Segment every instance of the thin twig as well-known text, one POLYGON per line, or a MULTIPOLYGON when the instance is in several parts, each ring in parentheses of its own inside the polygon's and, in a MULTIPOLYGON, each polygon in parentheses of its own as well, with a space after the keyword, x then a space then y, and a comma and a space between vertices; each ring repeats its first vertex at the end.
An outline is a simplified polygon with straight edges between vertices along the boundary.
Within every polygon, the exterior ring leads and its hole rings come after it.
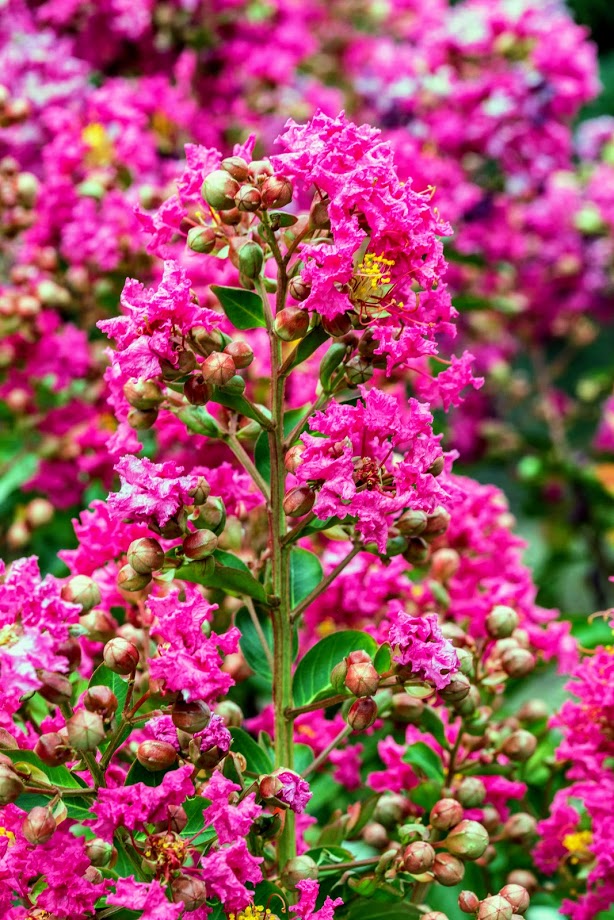
POLYGON ((250 476, 268 503, 270 497, 270 493, 268 485, 243 447, 234 434, 231 434, 225 439, 228 446, 250 476))
POLYGON ((325 763, 332 751, 351 733, 352 729, 349 725, 344 725, 343 729, 338 734, 327 746, 304 770, 301 775, 304 778, 325 763))

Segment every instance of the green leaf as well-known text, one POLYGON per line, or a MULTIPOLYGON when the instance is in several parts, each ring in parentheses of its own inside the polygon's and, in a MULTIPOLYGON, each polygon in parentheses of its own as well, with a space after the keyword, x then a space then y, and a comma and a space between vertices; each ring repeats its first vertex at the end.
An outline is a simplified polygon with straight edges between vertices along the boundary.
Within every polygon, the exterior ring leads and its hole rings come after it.
POLYGON ((372 656, 376 654, 378 646, 374 639, 368 634, 355 630, 344 630, 327 636, 310 649, 298 664, 293 681, 294 705, 300 707, 331 695, 333 691, 330 682, 330 674, 334 666, 353 651, 363 650, 372 656))
MULTIPOLYGON (((240 647, 247 663, 254 672, 270 681, 273 678, 268 656, 263 647, 261 639, 257 631, 247 608, 241 607, 235 617, 235 623, 241 634, 240 647)), ((271 655, 273 646, 272 626, 270 617, 258 619, 271 655)))
POLYGON ((434 780, 429 780, 412 789, 409 793, 410 800, 422 808, 428 813, 441 797, 442 783, 434 780))
POLYGON ((327 865, 339 862, 346 862, 354 858, 352 852, 339 846, 319 846, 307 851, 304 855, 309 856, 318 866, 323 865, 327 865))
POLYGON ((390 670, 392 663, 391 649, 389 644, 385 642, 378 650, 374 658, 374 666, 378 673, 379 674, 383 674, 390 670))
POLYGON ((24 763, 33 766, 43 773, 48 779, 51 785, 72 789, 87 788, 87 784, 81 780, 72 773, 64 766, 51 767, 44 764, 32 750, 16 750, 6 749, 1 752, 10 758, 14 764, 24 763))
POLYGON ((438 714, 429 706, 426 705, 420 717, 420 726, 421 730, 430 733, 441 746, 445 749, 450 749, 445 735, 445 729, 444 724, 438 714))
POLYGON ((31 453, 24 456, 19 456, 12 462, 4 476, 0 480, 0 504, 4 502, 12 493, 20 488, 26 481, 32 477, 37 468, 38 460, 35 454, 31 453))
POLYGON ((444 782, 444 769, 441 759, 437 753, 424 742, 417 742, 409 746, 402 758, 403 762, 409 764, 422 774, 428 779, 444 782))
MULTIPOLYGON (((266 481, 270 481, 271 470, 269 440, 267 432, 263 431, 258 438, 254 451, 254 460, 256 467, 266 481)), ((284 436, 288 436, 300 421, 308 416, 310 405, 287 411, 284 415, 284 436)))
POLYGON ((128 682, 119 675, 115 673, 102 663, 94 672, 89 682, 89 687, 101 685, 108 687, 115 695, 118 701, 118 713, 122 712, 127 695, 128 689, 128 682))
POLYGON ((238 329, 245 330, 261 327, 266 327, 266 322, 264 316, 264 308, 262 298, 254 292, 240 288, 211 285, 211 290, 217 297, 230 322, 238 329))
POLYGON ((229 553, 217 551, 213 557, 204 560, 192 562, 179 568, 176 572, 176 578, 208 587, 217 588, 235 596, 248 595, 265 604, 267 596, 262 585, 256 580, 247 567, 241 560, 229 553))
POLYGON ((249 771, 258 774, 266 774, 271 772, 274 768, 274 764, 267 753, 247 732, 240 728, 232 727, 230 731, 232 738, 232 750, 241 753, 245 756, 249 771))
MULTIPOLYGON (((231 409, 238 414, 252 419, 260 422, 260 420, 250 403, 243 395, 233 395, 226 392, 215 386, 210 400, 231 409)), ((262 414, 267 415, 267 410, 259 407, 262 414)))
POLYGON ((341 363, 347 351, 347 345, 337 342, 332 344, 324 356, 320 364, 319 375, 320 382, 325 393, 332 392, 331 383, 332 375, 341 363))
POLYGON ((164 777, 167 773, 172 771, 174 767, 165 770, 153 771, 148 770, 137 760, 135 760, 129 770, 124 781, 126 786, 133 785, 137 783, 142 783, 147 786, 152 787, 156 787, 161 785, 164 777))
POLYGON ((178 417, 186 426, 192 432, 201 435, 211 437, 220 437, 221 431, 215 419, 205 410, 203 406, 190 406, 181 409, 178 413, 178 417))
POLYGON ((291 368, 298 366, 315 352, 329 337, 321 325, 318 325, 301 341, 296 350, 295 356, 292 362, 291 368))
POLYGON ((299 220, 295 215, 282 211, 269 211, 268 216, 272 224, 280 228, 286 228, 292 226, 299 220))
POLYGON ((310 551, 299 547, 293 547, 290 556, 290 566, 291 606, 295 607, 319 584, 323 577, 323 572, 319 557, 310 551))
POLYGON ((300 743, 295 743, 294 748, 294 770, 300 774, 311 764, 314 759, 313 749, 307 745, 300 743))
POLYGON ((421 914, 417 906, 404 901, 397 901, 387 902, 374 899, 360 899, 353 901, 347 915, 347 920, 418 920, 421 914))

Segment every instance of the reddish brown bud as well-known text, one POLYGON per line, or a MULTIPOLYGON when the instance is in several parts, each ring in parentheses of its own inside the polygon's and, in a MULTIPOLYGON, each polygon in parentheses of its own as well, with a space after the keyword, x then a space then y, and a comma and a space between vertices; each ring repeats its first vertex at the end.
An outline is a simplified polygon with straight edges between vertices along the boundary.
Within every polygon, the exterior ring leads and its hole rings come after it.
POLYGON ((451 798, 443 798, 436 803, 431 810, 429 819, 431 826, 439 830, 448 830, 458 824, 463 819, 463 809, 459 802, 451 798))
POLYGON ((241 727, 244 719, 243 712, 237 704, 229 700, 224 700, 215 706, 215 714, 220 716, 228 728, 237 727, 241 727))
POLYGON ((229 209, 220 211, 219 213, 219 217, 222 224, 230 226, 235 226, 241 223, 244 214, 235 207, 229 209))
POLYGON ((346 655, 345 661, 348 667, 353 664, 363 663, 372 663, 372 658, 365 650, 359 649, 352 652, 347 656, 346 655))
POLYGON ((371 662, 363 662, 349 665, 345 679, 345 686, 352 694, 358 697, 366 697, 374 695, 377 691, 379 684, 379 675, 375 668, 371 662))
POLYGON ((118 700, 116 696, 110 688, 104 685, 94 685, 87 690, 84 695, 82 700, 85 707, 88 711, 99 713, 103 718, 108 719, 115 713, 118 707, 118 700))
POLYGON ((240 188, 239 184, 226 170, 216 170, 208 175, 204 181, 201 190, 201 194, 204 200, 213 208, 217 210, 225 210, 233 207, 235 198, 240 188))
POLYGON ((85 851, 92 865, 99 868, 104 868, 108 866, 113 858, 115 851, 112 844, 100 838, 94 838, 87 841, 85 845, 85 851))
POLYGON ((322 325, 326 333, 333 337, 341 337, 347 335, 352 328, 352 324, 349 314, 340 314, 331 319, 322 318, 322 325))
POLYGON ((507 881, 508 885, 517 885, 526 889, 529 894, 533 894, 538 889, 539 885, 537 878, 533 873, 527 870, 514 870, 508 874, 507 881))
POLYGON ((225 346, 224 353, 230 355, 233 360, 234 364, 237 369, 243 369, 249 366, 252 362, 254 358, 254 354, 250 345, 246 342, 242 340, 236 340, 225 346))
POLYGON ((292 488, 285 494, 283 502, 283 508, 286 515, 293 517, 299 517, 308 513, 312 509, 315 502, 315 493, 306 486, 292 488))
POLYGON ((56 705, 70 701, 72 694, 72 685, 67 677, 61 674, 40 669, 37 674, 43 685, 39 689, 39 693, 43 698, 56 705))
POLYGON ((477 920, 512 920, 513 909, 507 900, 499 895, 486 898, 480 902, 477 915, 477 920))
POLYGON ((471 688, 471 684, 468 678, 463 674, 459 672, 451 678, 447 685, 439 690, 439 694, 444 701, 454 703, 459 702, 466 698, 470 692, 471 688))
POLYGON ((171 832, 179 835, 185 828, 188 822, 188 817, 184 807, 177 805, 168 805, 166 809, 166 819, 155 823, 155 829, 159 832, 171 832))
POLYGON ((376 702, 370 697, 363 697, 355 700, 348 712, 347 718, 347 722, 354 731, 358 732, 363 731, 370 727, 376 721, 378 713, 378 707, 376 702))
POLYGON ((4 806, 15 801, 25 790, 25 786, 12 768, 8 764, 0 762, 0 805, 4 806))
POLYGON ((291 202, 293 197, 293 186, 289 179, 283 176, 274 175, 264 181, 262 185, 262 204, 264 208, 283 208, 291 202))
POLYGON ((114 636, 117 629, 118 625, 114 618, 106 611, 99 609, 95 609, 84 615, 79 618, 79 623, 87 632, 88 638, 94 641, 102 642, 106 642, 114 636))
POLYGON ((415 698, 404 692, 396 694, 392 697, 392 710, 391 714, 393 719, 404 724, 409 724, 418 725, 424 712, 425 705, 422 700, 415 698))
POLYGON ((209 723, 211 717, 211 713, 209 708, 205 702, 198 700, 190 702, 185 702, 180 700, 174 704, 172 712, 172 720, 175 726, 180 730, 189 734, 193 734, 206 728, 209 723))
POLYGON ((489 836, 487 831, 480 822, 464 819, 451 830, 446 838, 445 844, 449 852, 462 858, 472 860, 478 859, 485 851, 489 842, 489 836))
POLYGON ((6 729, 0 727, 0 750, 19 750, 19 745, 15 737, 6 729))
POLYGON ((456 550, 446 547, 437 550, 432 554, 431 559, 430 572, 432 577, 438 581, 445 583, 456 574, 460 566, 460 557, 456 550))
POLYGON ((211 388, 200 373, 196 373, 189 377, 185 383, 183 389, 185 397, 191 405, 204 405, 211 400, 212 392, 211 388))
POLYGON ((389 843, 389 837, 388 832, 384 826, 377 822, 370 822, 362 829, 362 838, 366 844, 380 850, 385 849, 389 843))
POLYGON ((229 173, 231 177, 239 182, 247 181, 248 175, 248 164, 246 160, 239 156, 232 156, 223 159, 221 165, 222 169, 229 173))
POLYGON ((289 860, 284 867, 281 874, 282 883, 286 889, 295 889, 297 882, 308 879, 318 879, 318 867, 314 860, 306 855, 302 855, 289 860))
POLYGON ((128 563, 136 573, 143 575, 148 575, 160 569, 164 562, 165 554, 159 542, 152 538, 147 538, 143 537, 136 540, 131 543, 128 549, 127 555, 128 563))
POLYGON ((130 565, 126 563, 119 571, 117 575, 117 587, 126 592, 137 592, 145 588, 151 581, 151 573, 143 574, 138 572, 130 565))
POLYGON ((64 600, 80 605, 84 611, 88 611, 100 603, 101 598, 100 591, 96 583, 89 576, 78 575, 71 578, 62 588, 61 595, 64 600))
POLYGON ((184 907, 184 911, 189 912, 194 911, 205 903, 207 896, 207 891, 205 883, 202 879, 189 876, 180 876, 172 879, 170 887, 171 887, 172 897, 173 902, 183 902, 184 907))
POLYGON ((537 740, 535 736, 529 732, 523 729, 519 729, 508 736, 503 743, 501 750, 509 759, 514 761, 523 762, 529 759, 535 751, 537 744, 537 740))
POLYGON ((330 224, 330 219, 328 211, 329 204, 329 200, 314 200, 311 206, 309 216, 309 222, 312 227, 319 229, 326 229, 330 224))
POLYGON ((188 231, 187 238, 187 246, 193 251, 200 254, 207 254, 212 252, 216 246, 217 238, 216 230, 212 227, 195 226, 188 231))
POLYGON ((289 281, 289 293, 292 298, 299 302, 301 302, 309 296, 311 289, 311 284, 303 281, 300 275, 296 275, 289 281))
POLYGON ((509 818, 505 823, 503 829, 503 836, 515 843, 524 844, 528 843, 534 838, 536 830, 536 821, 532 816, 526 813, 517 813, 509 818))
POLYGON ((262 201, 262 197, 260 192, 256 187, 249 185, 242 185, 237 192, 234 199, 235 205, 240 212, 255 212, 261 207, 262 201))
POLYGON ((524 914, 530 904, 530 895, 526 888, 518 884, 508 884, 503 887, 499 893, 501 897, 505 898, 511 905, 516 914, 524 914))
POLYGON ((508 606, 502 605, 496 605, 486 618, 486 627, 490 636, 496 639, 502 639, 507 638, 512 635, 519 623, 519 617, 515 610, 508 606))
POLYGON ((196 362, 194 354, 186 349, 180 349, 175 352, 175 361, 160 357, 159 361, 162 374, 164 380, 172 382, 189 373, 195 368, 196 362))
POLYGON ((456 794, 459 802, 466 808, 474 808, 478 807, 483 803, 486 796, 486 788, 482 780, 476 777, 467 777, 462 780, 459 786, 456 794))
POLYGON ((451 519, 450 515, 444 507, 438 506, 435 511, 427 516, 427 521, 424 533, 431 537, 437 536, 443 534, 447 529, 451 519))
POLYGON ((436 856, 432 870, 437 881, 442 885, 446 887, 451 887, 456 885, 461 882, 464 876, 465 870, 464 864, 455 856, 448 853, 441 853, 436 856))
POLYGON ((449 920, 449 916, 440 911, 429 911, 421 915, 421 920, 449 920))
POLYGON ((106 733, 101 715, 84 709, 74 713, 66 723, 66 728, 71 747, 78 751, 94 751, 104 739, 106 733))
POLYGON ((78 667, 81 662, 82 655, 79 640, 75 637, 69 637, 56 647, 57 654, 65 658, 68 664, 69 670, 73 671, 78 667))
POLYGON ((103 659, 106 666, 116 673, 123 675, 128 675, 135 671, 139 661, 139 652, 136 646, 120 636, 109 641, 105 646, 103 652, 103 659))
POLYGON ((536 663, 534 655, 526 649, 517 647, 506 650, 501 657, 501 663, 504 670, 510 677, 517 678, 524 677, 533 671, 536 663))
POLYGON ((290 306, 283 309, 277 313, 274 322, 274 328, 278 337, 284 341, 292 341, 303 338, 307 333, 309 329, 310 320, 309 313, 305 310, 299 307, 290 306))
POLYGON ((34 751, 41 761, 48 766, 58 766, 66 762, 71 758, 72 754, 65 741, 59 733, 55 732, 41 734, 35 746, 34 751))
POLYGON ((33 845, 42 844, 48 841, 53 835, 56 829, 56 823, 51 810, 47 807, 34 806, 23 822, 22 827, 23 833, 27 841, 33 845))
POLYGON ((289 448, 284 457, 284 464, 288 472, 295 473, 300 465, 302 455, 305 451, 305 447, 301 442, 289 448))
POLYGON ((279 778, 279 777, 273 774, 268 774, 261 777, 260 776, 258 788, 260 796, 266 800, 274 799, 283 789, 283 784, 279 778))
POLYGON ((183 548, 185 556, 191 560, 200 560, 212 555, 218 544, 218 539, 214 533, 206 528, 195 532, 186 537, 183 542, 183 548))
POLYGON ((459 908, 465 913, 473 914, 477 911, 480 902, 478 896, 472 891, 465 890, 460 893, 458 900, 459 908))
POLYGON ((129 426, 135 430, 148 430, 154 426, 158 416, 158 409, 143 410, 133 409, 129 410, 126 419, 129 426))
POLYGON ((233 360, 231 356, 222 352, 214 352, 207 357, 201 366, 201 373, 202 377, 205 382, 215 386, 222 386, 230 381, 237 371, 233 360))
POLYGON ((267 178, 273 174, 273 170, 271 164, 268 160, 256 160, 248 163, 248 177, 252 183, 262 184, 267 178))
POLYGON ((141 743, 137 749, 136 756, 140 764, 146 769, 151 772, 167 769, 173 765, 178 757, 174 747, 169 743, 156 740, 149 740, 141 743))
POLYGON ((439 476, 443 472, 445 465, 445 461, 442 455, 434 460, 427 470, 427 473, 435 477, 439 476))
POLYGON ((434 863, 436 854, 432 846, 428 843, 424 841, 415 841, 406 847, 403 854, 403 863, 406 871, 417 876, 431 869, 434 863))
POLYGON ((201 356, 206 357, 211 354, 222 350, 225 343, 223 333, 216 329, 208 330, 202 326, 195 326, 190 330, 189 339, 193 349, 201 356))

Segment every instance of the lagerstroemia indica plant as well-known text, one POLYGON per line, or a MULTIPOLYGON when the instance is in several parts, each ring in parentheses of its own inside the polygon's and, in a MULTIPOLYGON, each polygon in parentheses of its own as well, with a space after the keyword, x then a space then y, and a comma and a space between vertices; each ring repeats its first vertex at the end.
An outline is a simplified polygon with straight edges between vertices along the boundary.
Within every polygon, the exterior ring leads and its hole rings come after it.
MULTIPOLYGON (((118 917, 261 920, 286 915, 308 920, 381 915, 444 920, 445 889, 462 885, 457 909, 481 920, 510 920, 525 913, 538 882, 525 855, 536 836, 535 787, 550 773, 552 749, 544 704, 530 701, 511 709, 507 694, 542 661, 557 658, 563 671, 576 665, 576 645, 554 612, 540 608, 502 493, 452 472, 455 453, 443 453, 432 413, 458 403, 465 386, 480 388, 468 355, 443 351, 454 335, 456 314, 444 282, 443 240, 452 230, 424 194, 398 178, 393 153, 376 129, 318 113, 303 126, 289 121, 272 157, 253 160, 253 139, 227 156, 213 149, 191 148, 178 193, 145 223, 156 249, 184 235, 200 275, 234 282, 211 285, 199 302, 183 264, 169 258, 152 286, 128 279, 122 295, 122 315, 99 323, 112 345, 106 377, 118 426, 112 438, 120 487, 85 510, 74 524, 79 546, 62 553, 70 578, 41 577, 34 557, 14 562, 0 584, 2 697, 0 800, 2 807, 0 900, 8 920, 118 917), (155 427, 171 459, 141 456, 135 433, 155 427)), ((566 813, 574 849, 583 843, 579 812, 566 813)))

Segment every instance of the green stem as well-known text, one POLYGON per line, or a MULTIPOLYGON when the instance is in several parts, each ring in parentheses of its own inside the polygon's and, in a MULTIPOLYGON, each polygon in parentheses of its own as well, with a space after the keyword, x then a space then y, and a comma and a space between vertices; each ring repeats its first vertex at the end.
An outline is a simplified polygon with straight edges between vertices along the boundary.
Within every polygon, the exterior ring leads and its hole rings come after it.
POLYGON ((234 435, 230 434, 225 440, 227 445, 252 479, 266 500, 270 498, 268 485, 259 472, 251 459, 241 444, 234 435))

